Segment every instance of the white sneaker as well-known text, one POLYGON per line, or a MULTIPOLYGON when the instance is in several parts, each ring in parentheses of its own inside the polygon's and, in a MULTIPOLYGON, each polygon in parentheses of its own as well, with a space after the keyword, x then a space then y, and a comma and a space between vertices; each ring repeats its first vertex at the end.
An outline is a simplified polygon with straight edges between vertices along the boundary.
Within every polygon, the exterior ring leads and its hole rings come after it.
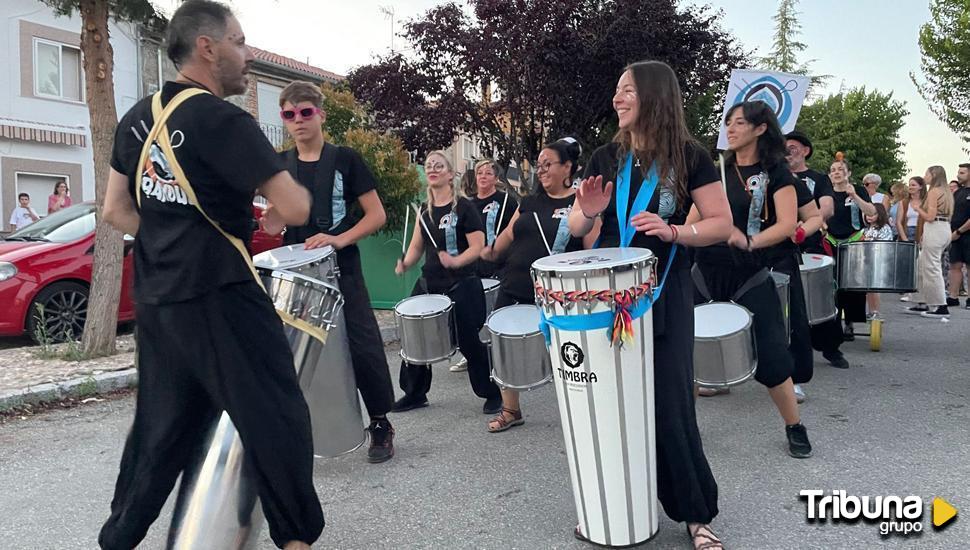
POLYGON ((799 384, 794 384, 793 387, 797 403, 801 404, 805 401, 806 395, 803 390, 799 384))
POLYGON ((450 372, 460 372, 467 371, 467 361, 465 358, 461 358, 458 362, 450 366, 449 369, 450 372))
POLYGON ((900 296, 900 301, 907 302, 911 301, 910 300, 910 295, 908 294, 904 294, 900 296))

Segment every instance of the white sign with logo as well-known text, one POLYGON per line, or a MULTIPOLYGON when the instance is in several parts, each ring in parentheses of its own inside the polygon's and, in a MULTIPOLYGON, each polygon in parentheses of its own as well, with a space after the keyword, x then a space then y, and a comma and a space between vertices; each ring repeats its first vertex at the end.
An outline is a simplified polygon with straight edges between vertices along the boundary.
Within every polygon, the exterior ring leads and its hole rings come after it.
POLYGON ((735 105, 747 101, 763 101, 773 108, 783 132, 787 133, 794 130, 810 81, 810 77, 779 72, 771 72, 755 70, 736 70, 732 72, 722 112, 721 123, 717 146, 721 151, 728 148, 724 117, 729 109, 735 105))

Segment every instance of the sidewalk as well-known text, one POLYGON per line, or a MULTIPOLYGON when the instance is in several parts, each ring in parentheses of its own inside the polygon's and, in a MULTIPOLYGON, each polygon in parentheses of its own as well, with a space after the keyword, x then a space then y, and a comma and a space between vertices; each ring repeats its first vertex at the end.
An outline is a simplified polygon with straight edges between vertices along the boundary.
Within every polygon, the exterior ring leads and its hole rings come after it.
MULTIPOLYGON (((70 361, 59 358, 42 358, 39 346, 0 349, 0 412, 23 406, 57 401, 67 398, 78 398, 137 386, 137 373, 134 367, 134 341, 132 335, 128 334, 117 337, 117 355, 84 361, 70 361)), ((397 340, 397 333, 393 312, 384 310, 374 310, 385 344, 397 340)), ((58 345, 54 349, 63 350, 65 345, 58 345)))

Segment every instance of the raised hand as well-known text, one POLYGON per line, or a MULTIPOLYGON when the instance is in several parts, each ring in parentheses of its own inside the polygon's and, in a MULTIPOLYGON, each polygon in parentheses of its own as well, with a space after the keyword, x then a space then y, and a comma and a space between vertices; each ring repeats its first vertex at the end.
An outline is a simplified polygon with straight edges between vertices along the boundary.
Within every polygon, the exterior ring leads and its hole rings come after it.
POLYGON ((578 203, 586 217, 593 217, 603 212, 609 204, 613 193, 613 182, 607 182, 604 187, 602 175, 583 179, 577 191, 577 197, 578 203))

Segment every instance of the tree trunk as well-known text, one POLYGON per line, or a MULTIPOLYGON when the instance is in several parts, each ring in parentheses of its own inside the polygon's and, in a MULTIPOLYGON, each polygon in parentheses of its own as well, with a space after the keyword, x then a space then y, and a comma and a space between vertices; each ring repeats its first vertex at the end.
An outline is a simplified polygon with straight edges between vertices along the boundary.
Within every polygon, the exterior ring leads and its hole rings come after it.
POLYGON ((104 222, 102 215, 107 183, 114 132, 117 122, 113 83, 113 51, 109 41, 109 0, 80 0, 79 4, 82 21, 81 44, 84 65, 86 98, 90 116, 91 140, 94 155, 95 193, 97 207, 94 255, 88 312, 83 337, 83 353, 89 357, 108 355, 115 353, 115 341, 121 285, 123 250, 123 235, 104 222))

